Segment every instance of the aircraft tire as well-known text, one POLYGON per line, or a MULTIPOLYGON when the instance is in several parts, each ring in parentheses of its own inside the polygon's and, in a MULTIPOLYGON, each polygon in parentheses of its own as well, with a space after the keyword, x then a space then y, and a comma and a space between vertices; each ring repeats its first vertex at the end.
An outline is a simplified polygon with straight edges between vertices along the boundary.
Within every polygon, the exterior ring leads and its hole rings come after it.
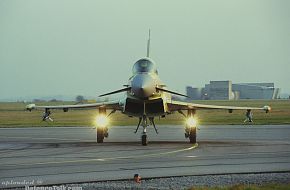
POLYGON ((194 127, 190 129, 190 132, 189 137, 190 143, 196 143, 196 127, 194 127))
POLYGON ((104 137, 104 129, 102 128, 97 128, 97 143, 103 143, 104 137))
POLYGON ((108 128, 106 127, 104 130, 104 137, 107 138, 108 138, 109 134, 108 132, 108 128))
POLYGON ((147 135, 145 134, 144 133, 141 137, 142 145, 145 146, 148 144, 147 135))

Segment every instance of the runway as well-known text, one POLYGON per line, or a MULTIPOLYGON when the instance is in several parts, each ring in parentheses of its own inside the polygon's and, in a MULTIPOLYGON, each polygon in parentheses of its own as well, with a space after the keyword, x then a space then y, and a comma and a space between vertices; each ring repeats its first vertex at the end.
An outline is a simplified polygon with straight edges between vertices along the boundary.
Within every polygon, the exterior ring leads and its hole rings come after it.
POLYGON ((151 127, 148 131, 149 142, 148 146, 142 146, 140 142, 140 133, 134 134, 135 126, 114 126, 109 129, 109 138, 102 144, 95 144, 95 129, 87 127, 31 128, 0 128, 0 188, 19 187, 26 185, 42 185, 108 180, 131 179, 136 172, 145 178, 176 176, 236 173, 275 172, 290 171, 290 125, 244 126, 200 126, 198 133, 198 146, 192 145, 185 139, 183 126, 165 126, 159 126, 159 132, 158 136, 151 127))

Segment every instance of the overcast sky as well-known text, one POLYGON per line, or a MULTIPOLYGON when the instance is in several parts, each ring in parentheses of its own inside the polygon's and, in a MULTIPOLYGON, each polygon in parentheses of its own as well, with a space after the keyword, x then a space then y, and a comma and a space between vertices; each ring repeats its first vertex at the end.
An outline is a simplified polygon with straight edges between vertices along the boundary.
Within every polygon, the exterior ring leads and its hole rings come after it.
POLYGON ((281 87, 283 92, 290 92, 290 0, 191 0, 186 1, 178 0, 148 0, 144 1, 132 0, 74 1, 70 0, 0 0, 0 98, 6 98, 26 96, 67 95, 73 95, 80 94, 92 96, 121 88, 126 83, 131 74, 132 65, 141 57, 146 56, 146 44, 148 29, 151 28, 151 57, 157 64, 160 76, 170 89, 184 92, 187 84, 198 88, 211 80, 231 80, 235 83, 256 82, 274 82, 276 87, 281 87))

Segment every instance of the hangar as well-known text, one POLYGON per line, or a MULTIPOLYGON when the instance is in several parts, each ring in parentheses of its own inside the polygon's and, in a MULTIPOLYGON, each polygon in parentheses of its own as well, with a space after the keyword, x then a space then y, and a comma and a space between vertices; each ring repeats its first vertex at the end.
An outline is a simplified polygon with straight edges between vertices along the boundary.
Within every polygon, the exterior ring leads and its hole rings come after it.
POLYGON ((187 96, 189 96, 191 100, 227 100, 248 99, 275 99, 279 98, 280 88, 275 88, 273 83, 242 83, 232 84, 232 81, 228 80, 226 81, 211 81, 203 87, 196 88, 189 86, 186 87, 187 96))

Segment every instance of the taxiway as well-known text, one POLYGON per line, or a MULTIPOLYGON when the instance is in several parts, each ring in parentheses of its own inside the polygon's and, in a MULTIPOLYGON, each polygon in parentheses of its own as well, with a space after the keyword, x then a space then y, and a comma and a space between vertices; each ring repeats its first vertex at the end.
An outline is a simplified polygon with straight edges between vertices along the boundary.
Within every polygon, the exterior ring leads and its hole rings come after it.
POLYGON ((133 134, 135 126, 114 126, 109 129, 109 138, 102 144, 95 144, 95 129, 87 127, 29 128, 0 128, 0 188, 23 186, 23 183, 33 183, 33 185, 41 185, 96 181, 126 179, 131 179, 136 172, 144 178, 213 174, 244 173, 275 172, 290 171, 290 125, 244 126, 200 126, 198 133, 198 146, 192 145, 184 137, 183 126, 165 126, 159 126, 159 135, 155 134, 154 129, 150 128, 148 132, 149 142, 148 146, 140 146, 140 134, 133 134))

